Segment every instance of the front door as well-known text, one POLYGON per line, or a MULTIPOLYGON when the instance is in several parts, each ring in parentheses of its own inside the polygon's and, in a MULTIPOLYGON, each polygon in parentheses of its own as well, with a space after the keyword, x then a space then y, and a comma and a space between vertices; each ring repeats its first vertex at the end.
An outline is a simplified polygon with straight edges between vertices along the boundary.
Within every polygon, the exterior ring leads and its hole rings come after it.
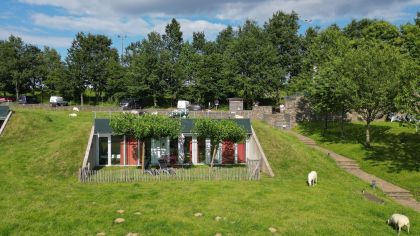
POLYGON ((158 160, 164 155, 169 155, 169 143, 167 138, 161 138, 159 139, 151 139, 151 164, 154 165, 159 165, 159 164, 158 160))

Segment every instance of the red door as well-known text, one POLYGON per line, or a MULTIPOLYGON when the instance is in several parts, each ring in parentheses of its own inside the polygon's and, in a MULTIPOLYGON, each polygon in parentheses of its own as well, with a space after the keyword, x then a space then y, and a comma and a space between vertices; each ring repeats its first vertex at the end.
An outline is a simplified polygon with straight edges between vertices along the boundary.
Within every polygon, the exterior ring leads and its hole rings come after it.
MULTIPOLYGON (((141 158, 142 143, 134 139, 128 139, 126 143, 127 147, 127 165, 138 165, 139 162, 137 161, 141 158)), ((141 164, 141 161, 140 162, 141 164)))
POLYGON ((225 141, 224 141, 222 145, 222 164, 234 164, 235 158, 235 146, 233 142, 225 141))
POLYGON ((239 143, 237 146, 238 159, 238 163, 246 163, 246 144, 244 143, 239 143))

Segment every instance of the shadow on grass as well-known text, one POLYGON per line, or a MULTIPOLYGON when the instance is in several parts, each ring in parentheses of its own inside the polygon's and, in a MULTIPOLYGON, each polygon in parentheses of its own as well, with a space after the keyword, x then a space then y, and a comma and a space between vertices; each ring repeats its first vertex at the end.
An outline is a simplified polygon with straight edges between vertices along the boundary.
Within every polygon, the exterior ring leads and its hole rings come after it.
POLYGON ((404 170, 409 171, 420 171, 420 134, 403 132, 399 133, 391 132, 392 127, 387 125, 373 124, 370 129, 371 137, 371 147, 364 147, 365 135, 365 125, 356 123, 345 123, 344 128, 344 136, 341 135, 341 131, 340 124, 329 124, 329 128, 323 136, 323 123, 319 122, 306 122, 298 124, 302 133, 308 136, 315 136, 316 140, 323 143, 346 144, 360 144, 360 152, 355 154, 360 156, 367 161, 371 161, 373 166, 381 165, 386 162, 388 165, 388 172, 395 172, 397 173, 404 170), (364 156, 362 151, 366 151, 366 156, 364 156))

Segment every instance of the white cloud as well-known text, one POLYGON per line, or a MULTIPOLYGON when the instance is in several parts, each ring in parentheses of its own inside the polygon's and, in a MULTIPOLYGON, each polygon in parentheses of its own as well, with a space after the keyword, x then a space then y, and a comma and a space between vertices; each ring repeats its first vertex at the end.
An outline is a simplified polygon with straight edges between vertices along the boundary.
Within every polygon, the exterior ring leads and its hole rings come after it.
POLYGON ((139 34, 143 35, 148 33, 151 26, 145 21, 139 18, 133 19, 129 19, 125 20, 121 18, 113 17, 100 17, 84 16, 80 17, 72 16, 51 16, 43 14, 33 14, 31 17, 35 25, 37 25, 60 30, 67 30, 69 29, 77 31, 85 31, 106 33, 113 34, 122 34, 135 35, 139 34))
POLYGON ((71 46, 72 38, 66 37, 47 36, 43 35, 35 35, 27 32, 11 29, 4 28, 0 28, 0 39, 7 39, 10 35, 14 35, 20 37, 25 42, 39 46, 47 46, 59 48, 67 48, 71 46))
MULTIPOLYGON (((129 36, 141 35, 144 36, 152 31, 156 31, 160 33, 164 33, 165 26, 171 21, 169 20, 158 18, 152 19, 150 24, 140 18, 130 18, 124 19, 116 17, 110 17, 106 18, 89 16, 82 16, 78 17, 74 16, 51 16, 37 13, 30 16, 35 25, 64 31, 70 29, 76 31, 86 31, 96 33, 115 34, 125 34, 129 36)), ((178 19, 181 26, 181 30, 184 34, 184 38, 191 38, 193 32, 204 31, 208 39, 214 39, 220 31, 226 27, 226 25, 211 22, 203 20, 196 20, 182 19, 178 19)))
MULTIPOLYGON (((208 21, 200 20, 178 19, 177 20, 180 24, 184 39, 191 39, 192 37, 193 32, 204 32, 206 36, 206 38, 211 40, 215 39, 219 32, 228 26, 225 26, 227 25, 216 23, 212 23, 208 21)), ((155 26, 154 26, 153 30, 162 34, 166 31, 165 30, 166 25, 170 23, 170 20, 154 20, 153 22, 155 26)))
POLYGON ((22 2, 39 5, 48 5, 62 8, 74 15, 85 15, 106 17, 111 16, 125 17, 127 16, 136 17, 159 15, 169 17, 185 18, 185 16, 206 16, 211 18, 216 16, 223 19, 236 19, 241 20, 249 18, 258 20, 262 22, 267 20, 271 16, 273 12, 280 10, 288 12, 295 10, 301 17, 315 20, 328 21, 333 21, 341 17, 375 17, 390 20, 398 19, 404 16, 403 11, 409 7, 418 7, 420 4, 420 0, 339 0, 262 0, 258 1, 252 0, 214 0, 210 1, 188 0, 173 0, 169 1, 161 0, 88 0, 19 0, 22 2))

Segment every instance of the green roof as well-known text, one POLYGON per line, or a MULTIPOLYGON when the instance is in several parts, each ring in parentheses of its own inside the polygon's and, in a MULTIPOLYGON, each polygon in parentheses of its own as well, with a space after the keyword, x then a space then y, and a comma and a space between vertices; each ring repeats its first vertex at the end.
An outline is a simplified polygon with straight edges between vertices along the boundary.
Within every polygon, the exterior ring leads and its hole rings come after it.
MULTIPOLYGON (((109 134, 112 133, 112 129, 109 124, 109 119, 100 118, 96 118, 98 119, 95 119, 95 133, 109 134)), ((185 134, 189 134, 192 133, 192 130, 194 126, 194 119, 181 119, 181 132, 185 134)), ((233 119, 231 120, 235 122, 240 126, 241 126, 245 129, 248 134, 252 134, 250 119, 233 119)))
POLYGON ((7 116, 8 115, 10 110, 8 106, 0 106, 0 120, 5 120, 7 116))
POLYGON ((96 119, 95 120, 95 131, 93 132, 97 133, 108 134, 112 133, 112 129, 109 124, 110 120, 108 119, 98 118, 96 119))

